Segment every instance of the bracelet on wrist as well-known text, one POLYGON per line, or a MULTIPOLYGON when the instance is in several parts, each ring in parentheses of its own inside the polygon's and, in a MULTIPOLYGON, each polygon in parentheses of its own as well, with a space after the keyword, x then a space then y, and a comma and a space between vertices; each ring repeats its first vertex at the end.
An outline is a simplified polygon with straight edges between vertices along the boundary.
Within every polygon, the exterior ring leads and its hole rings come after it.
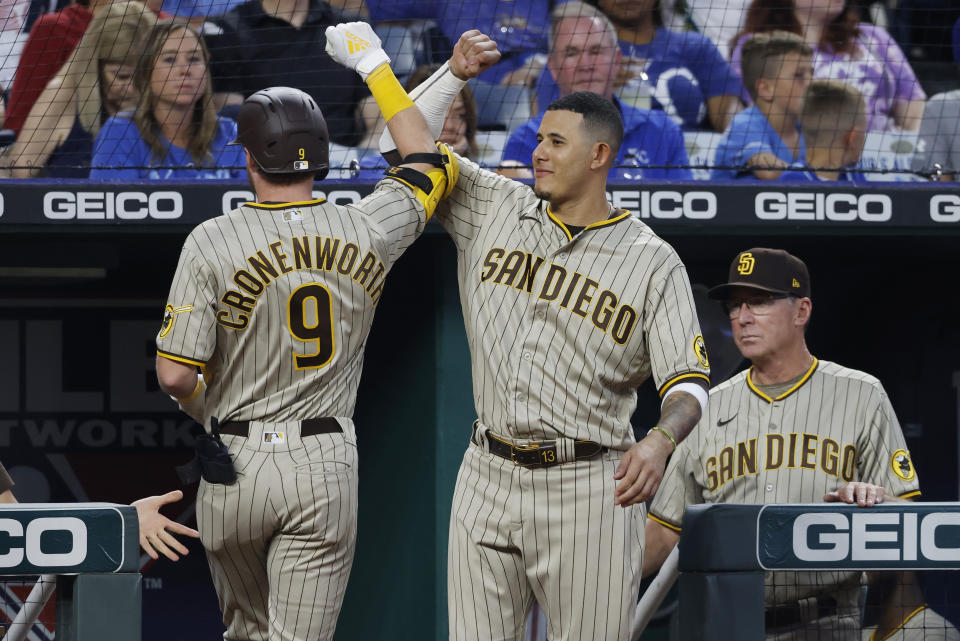
POLYGON ((673 446, 673 451, 676 451, 677 447, 677 443, 675 439, 667 431, 663 429, 658 426, 655 426, 648 431, 648 435, 654 432, 658 432, 662 434, 670 441, 673 446))

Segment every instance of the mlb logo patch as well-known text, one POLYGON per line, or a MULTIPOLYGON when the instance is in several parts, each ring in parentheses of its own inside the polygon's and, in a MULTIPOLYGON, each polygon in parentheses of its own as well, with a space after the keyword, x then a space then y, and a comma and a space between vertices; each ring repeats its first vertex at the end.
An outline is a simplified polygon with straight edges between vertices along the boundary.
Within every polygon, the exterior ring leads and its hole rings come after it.
POLYGON ((301 160, 294 162, 294 170, 305 170, 309 169, 309 161, 301 160))
POLYGON ((289 211, 284 211, 282 215, 284 221, 289 223, 290 222, 302 221, 302 212, 299 210, 291 210, 289 211))
POLYGON ((263 442, 273 445, 285 443, 285 433, 279 432, 268 432, 263 434, 263 442))

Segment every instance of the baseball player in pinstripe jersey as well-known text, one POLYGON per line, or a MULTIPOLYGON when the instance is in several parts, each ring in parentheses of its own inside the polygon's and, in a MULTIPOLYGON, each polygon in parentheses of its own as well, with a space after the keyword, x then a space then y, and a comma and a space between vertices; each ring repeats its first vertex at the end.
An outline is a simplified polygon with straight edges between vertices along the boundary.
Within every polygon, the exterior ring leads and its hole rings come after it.
MULTIPOLYGON (((627 640, 638 593, 644 541, 644 502, 656 491, 668 456, 696 423, 706 402, 709 370, 686 270, 673 249, 629 212, 610 207, 605 196, 606 178, 624 133, 615 105, 597 94, 580 92, 556 101, 544 116, 534 157, 535 188, 499 176, 461 158, 456 186, 438 210, 438 218, 457 246, 460 293, 472 362, 474 397, 478 417, 457 478, 449 535, 448 586, 450 640, 520 640, 525 617, 535 598, 546 613, 551 640, 627 640), (660 422, 645 439, 636 443, 630 421, 636 405, 636 388, 652 375, 663 398, 660 422)), ((463 34, 450 61, 414 92, 422 113, 443 115, 462 86, 463 45, 487 37, 475 31, 463 34)), ((395 147, 387 135, 380 144, 385 152, 395 147)))
POLYGON ((864 616, 876 621, 876 625, 864 628, 862 641, 960 641, 960 633, 948 620, 927 605, 916 571, 875 571, 867 573, 870 587, 864 607, 864 616))
MULTIPOLYGON (((710 296, 722 301, 729 313, 735 344, 753 366, 711 390, 708 411, 670 461, 663 482, 650 507, 647 529, 648 555, 644 560, 644 575, 659 567, 678 539, 685 506, 704 502, 765 503, 794 503, 840 501, 869 507, 883 501, 908 499, 920 494, 917 477, 893 408, 880 382, 868 374, 813 357, 808 350, 803 335, 812 311, 809 274, 803 262, 782 250, 756 248, 739 253, 730 266, 729 282, 711 289, 710 296)), ((766 594, 768 639, 859 639, 859 613, 857 604, 861 575, 857 572, 768 573, 766 594)))
POLYGON ((259 200, 205 222, 193 230, 184 244, 158 339, 157 369, 161 387, 227 446, 238 478, 230 483, 201 482, 197 503, 198 524, 224 617, 226 640, 314 641, 332 638, 354 554, 357 510, 357 450, 353 414, 366 340, 388 271, 405 249, 418 237, 447 186, 448 171, 455 174, 455 165, 442 161, 422 116, 398 83, 373 31, 368 29, 328 29, 328 51, 349 61, 365 78, 404 154, 426 152, 429 160, 391 169, 372 194, 355 205, 338 206, 312 197, 313 181, 327 175, 329 134, 321 112, 309 95, 291 88, 268 88, 247 98, 238 114, 238 143, 245 145, 247 170, 259 200))

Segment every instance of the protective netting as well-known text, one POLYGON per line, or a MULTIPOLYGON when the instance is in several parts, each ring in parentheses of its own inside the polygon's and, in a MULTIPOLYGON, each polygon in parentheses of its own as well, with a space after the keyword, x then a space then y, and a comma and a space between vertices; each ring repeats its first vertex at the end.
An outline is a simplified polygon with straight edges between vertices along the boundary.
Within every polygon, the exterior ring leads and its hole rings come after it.
POLYGON ((450 110, 442 137, 461 153, 515 177, 530 177, 541 114, 555 100, 574 91, 595 91, 616 101, 626 130, 610 178, 624 180, 763 178, 784 180, 903 181, 951 178, 960 168, 960 96, 958 8, 931 0, 893 2, 761 0, 595 0, 589 3, 546 0, 338 0, 334 2, 176 0, 62 5, 62 0, 9 0, 0 7, 0 78, 6 97, 3 165, 6 175, 109 179, 243 179, 246 165, 242 148, 228 145, 237 132, 234 117, 244 97, 269 86, 294 86, 308 92, 322 108, 331 132, 333 177, 376 180, 384 164, 376 148, 383 122, 358 75, 334 63, 324 51, 326 26, 359 17, 374 24, 399 78, 411 87, 429 75, 429 65, 445 62, 462 31, 477 28, 497 40, 503 60, 474 80, 450 110))
POLYGON ((6 641, 51 641, 55 638, 56 616, 55 576, 50 575, 34 576, 0 576, 0 637, 6 641))

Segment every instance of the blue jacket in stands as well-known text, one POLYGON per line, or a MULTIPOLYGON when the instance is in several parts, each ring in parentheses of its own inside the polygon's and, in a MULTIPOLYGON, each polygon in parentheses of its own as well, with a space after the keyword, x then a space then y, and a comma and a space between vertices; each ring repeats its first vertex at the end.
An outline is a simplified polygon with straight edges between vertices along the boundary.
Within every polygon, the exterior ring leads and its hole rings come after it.
MULTIPOLYGON (((795 156, 763 114, 756 106, 752 106, 737 114, 733 119, 717 149, 713 164, 719 167, 743 167, 750 158, 759 153, 770 153, 789 165, 806 157, 805 142, 801 134, 798 152, 795 156)), ((747 169, 714 169, 710 179, 752 178, 753 174, 747 169)))
POLYGON ((246 179, 246 169, 230 169, 245 166, 245 154, 242 146, 227 146, 229 142, 237 137, 237 125, 232 119, 218 117, 216 134, 211 144, 209 162, 198 168, 187 150, 170 144, 166 155, 162 158, 155 158, 148 144, 143 140, 130 112, 123 112, 108 120, 101 129, 95 141, 90 179, 246 179))
MULTIPOLYGON (((624 104, 614 97, 614 102, 620 111, 624 126, 624 137, 615 163, 609 174, 610 180, 671 179, 692 179, 688 158, 681 129, 664 112, 635 108, 624 104)), ((503 161, 516 161, 525 166, 531 166, 533 152, 537 145, 536 137, 543 114, 516 128, 511 134, 503 153, 503 161)))
POLYGON ((817 175, 805 161, 801 160, 791 164, 787 170, 784 170, 779 178, 780 181, 789 182, 823 182, 864 183, 868 182, 863 173, 846 169, 840 172, 836 181, 824 179, 817 175))

